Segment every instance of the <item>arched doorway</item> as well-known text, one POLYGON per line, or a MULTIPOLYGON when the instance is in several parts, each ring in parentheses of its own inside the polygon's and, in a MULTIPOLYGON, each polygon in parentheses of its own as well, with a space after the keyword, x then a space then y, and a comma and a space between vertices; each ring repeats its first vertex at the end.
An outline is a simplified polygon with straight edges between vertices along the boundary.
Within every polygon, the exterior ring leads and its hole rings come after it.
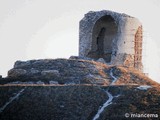
POLYGON ((113 51, 112 51, 114 46, 113 45, 113 41, 115 37, 118 30, 117 24, 116 23, 114 19, 110 15, 106 15, 102 17, 98 20, 97 21, 94 26, 92 33, 92 43, 91 50, 88 54, 88 57, 95 58, 93 59, 103 58, 107 63, 111 62, 111 58, 113 53, 113 51))

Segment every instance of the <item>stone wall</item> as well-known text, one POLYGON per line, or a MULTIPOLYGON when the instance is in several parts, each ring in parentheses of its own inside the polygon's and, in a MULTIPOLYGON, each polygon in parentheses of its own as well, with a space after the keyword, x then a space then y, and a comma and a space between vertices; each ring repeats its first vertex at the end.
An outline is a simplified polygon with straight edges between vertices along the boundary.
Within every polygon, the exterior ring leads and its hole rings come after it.
MULTIPOLYGON (((106 10, 102 10, 104 11, 98 11, 96 12, 92 11, 88 12, 80 22, 79 43, 79 56, 86 57, 88 57, 96 59, 103 58, 107 63, 119 65, 123 65, 131 67, 134 67, 139 70, 142 71, 142 67, 136 67, 141 65, 142 66, 142 61, 139 56, 138 59, 139 57, 139 62, 136 62, 135 55, 137 52, 137 48, 139 51, 139 46, 135 48, 135 40, 138 41, 140 38, 142 43, 142 37, 141 38, 139 37, 135 38, 138 29, 141 25, 141 24, 138 19, 135 18, 130 16, 123 13, 118 13, 106 10)), ((142 56, 142 48, 139 55, 140 56, 142 56)), ((141 34, 140 36, 143 36, 142 35, 142 33, 138 32, 141 34)))

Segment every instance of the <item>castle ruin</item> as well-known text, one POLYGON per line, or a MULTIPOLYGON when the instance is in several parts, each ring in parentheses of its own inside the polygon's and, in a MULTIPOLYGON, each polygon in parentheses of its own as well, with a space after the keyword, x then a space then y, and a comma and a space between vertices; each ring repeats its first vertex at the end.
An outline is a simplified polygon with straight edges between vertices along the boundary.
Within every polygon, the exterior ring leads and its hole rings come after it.
POLYGON ((118 13, 106 10, 102 10, 104 11, 100 11, 94 12, 95 11, 88 12, 80 22, 79 44, 79 56, 92 58, 96 60, 100 58, 104 59, 106 63, 111 64, 118 65, 122 65, 130 67, 133 67, 140 71, 143 71, 142 60, 142 29, 142 25, 139 21, 139 20, 123 13, 118 13))

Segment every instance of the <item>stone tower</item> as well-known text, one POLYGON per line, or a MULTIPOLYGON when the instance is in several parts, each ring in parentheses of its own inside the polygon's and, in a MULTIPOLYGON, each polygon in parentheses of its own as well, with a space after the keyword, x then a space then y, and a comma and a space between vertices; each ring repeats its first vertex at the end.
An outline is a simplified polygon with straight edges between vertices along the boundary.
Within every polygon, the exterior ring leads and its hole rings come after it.
POLYGON ((96 12, 92 11, 88 12, 80 22, 79 44, 79 56, 92 58, 95 59, 103 58, 107 63, 117 65, 122 65, 130 67, 133 67, 140 71, 142 71, 143 67, 142 66, 142 25, 139 21, 139 20, 135 18, 128 15, 105 10, 102 11, 98 11, 96 12))

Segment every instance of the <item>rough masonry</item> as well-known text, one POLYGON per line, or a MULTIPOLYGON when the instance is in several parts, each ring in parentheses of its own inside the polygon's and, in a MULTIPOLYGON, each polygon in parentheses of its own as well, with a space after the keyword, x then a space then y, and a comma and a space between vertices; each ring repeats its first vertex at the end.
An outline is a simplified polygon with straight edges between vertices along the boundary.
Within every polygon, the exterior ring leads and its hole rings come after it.
POLYGON ((80 22, 79 43, 79 56, 83 57, 87 57, 95 59, 103 58, 108 64, 121 65, 127 66, 129 67, 133 67, 140 71, 143 71, 142 60, 142 25, 139 21, 139 20, 123 13, 118 13, 106 10, 102 10, 104 11, 95 11, 97 12, 92 11, 88 12, 80 22))

